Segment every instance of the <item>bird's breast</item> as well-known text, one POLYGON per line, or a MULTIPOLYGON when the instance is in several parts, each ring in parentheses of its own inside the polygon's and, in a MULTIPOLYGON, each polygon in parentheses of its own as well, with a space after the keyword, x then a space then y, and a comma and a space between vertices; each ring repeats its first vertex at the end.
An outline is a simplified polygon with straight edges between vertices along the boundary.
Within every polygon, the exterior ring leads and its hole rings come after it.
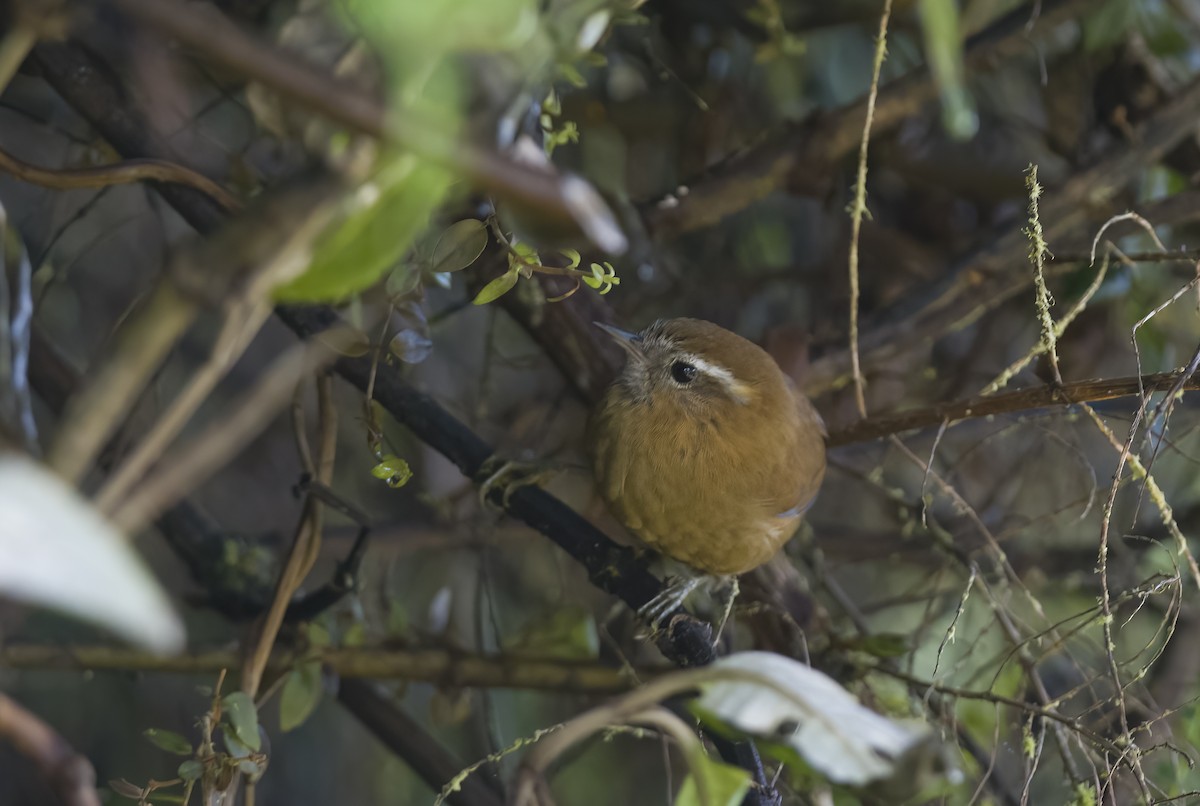
POLYGON ((802 444, 800 429, 788 419, 764 439, 747 442, 745 428, 754 424, 755 411, 740 412, 744 417, 725 418, 698 416, 684 417, 663 411, 632 413, 611 399, 595 416, 592 436, 596 476, 601 492, 616 517, 634 535, 657 551, 709 574, 741 574, 769 560, 795 531, 801 517, 788 511, 816 491, 810 470, 805 470, 802 452, 812 447, 802 444))

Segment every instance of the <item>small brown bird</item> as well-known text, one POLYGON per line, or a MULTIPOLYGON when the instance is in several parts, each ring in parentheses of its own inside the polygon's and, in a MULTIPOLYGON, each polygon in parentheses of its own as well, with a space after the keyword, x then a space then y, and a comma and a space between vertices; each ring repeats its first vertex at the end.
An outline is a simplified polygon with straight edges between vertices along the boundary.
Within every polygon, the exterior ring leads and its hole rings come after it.
MULTIPOLYGON (((734 577, 766 563, 792 535, 816 495, 825 471, 825 429, 819 414, 763 349, 736 334, 703 320, 680 318, 657 322, 636 335, 599 323, 628 353, 626 365, 592 415, 590 434, 597 485, 615 516, 630 532, 653 549, 707 576, 734 577)), ((702 580, 694 576, 675 580, 641 612, 653 623, 680 604, 702 580)))

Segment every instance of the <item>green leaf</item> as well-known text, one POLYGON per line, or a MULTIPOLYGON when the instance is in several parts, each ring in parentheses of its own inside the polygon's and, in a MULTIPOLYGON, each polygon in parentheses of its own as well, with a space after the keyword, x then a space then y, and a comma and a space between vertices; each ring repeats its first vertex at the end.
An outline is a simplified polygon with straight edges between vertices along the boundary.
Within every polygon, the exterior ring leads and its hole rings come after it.
POLYGON ((848 640, 845 642, 846 648, 860 651, 879 658, 893 658, 905 655, 913 649, 910 637, 902 634, 886 633, 878 633, 848 640))
POLYGON ((337 301, 364 290, 379 280, 405 253, 418 233, 426 226, 430 214, 440 204, 450 187, 451 176, 446 170, 406 153, 384 156, 373 176, 358 187, 349 198, 343 218, 318 238, 309 267, 300 277, 275 291, 275 298, 287 302, 324 302, 337 301))
POLYGON ((564 257, 567 257, 570 262, 566 268, 572 269, 576 269, 579 265, 581 261, 581 255, 577 250, 567 248, 559 250, 564 257))
POLYGON ((417 291, 420 287, 422 276, 417 267, 408 262, 403 262, 389 273, 385 285, 385 291, 390 299, 401 299, 417 291))
POLYGON ((703 755, 699 754, 689 760, 693 765, 683 783, 675 800, 675 806, 736 806, 740 804, 751 783, 749 772, 740 768, 713 760, 703 755))
POLYGON ((182 762, 179 766, 176 774, 185 781, 194 781, 200 779, 204 773, 204 765, 200 762, 194 759, 190 759, 182 762))
POLYGON ((473 305, 483 305, 494 301, 512 289, 518 281, 519 273, 515 267, 496 278, 483 287, 473 301, 473 305))
POLYGON ((396 488, 402 487, 411 479, 413 474, 407 462, 401 458, 391 454, 383 455, 380 462, 372 468, 371 473, 374 477, 385 481, 389 487, 396 488))
POLYGON ((959 12, 956 0, 920 0, 920 15, 928 60, 941 96, 943 125, 952 137, 963 140, 973 137, 977 130, 979 122, 973 99, 966 86, 959 12))
POLYGON ((183 756, 190 756, 193 752, 193 748, 190 742, 183 736, 177 733, 165 730, 151 728, 144 731, 143 735, 157 747, 172 754, 183 756))
POLYGON ((568 659, 588 659, 597 657, 599 649, 599 639, 594 619, 590 610, 579 607, 566 606, 552 610, 548 614, 536 618, 523 626, 511 639, 504 642, 506 650, 515 654, 524 654, 537 657, 548 657, 568 659))
POLYGON ((252 698, 246 692, 238 691, 226 695, 221 702, 229 724, 232 728, 238 740, 252 751, 258 751, 262 745, 258 730, 258 720, 257 711, 252 698))
POLYGON ((316 661, 310 661, 298 665, 289 673, 282 690, 280 704, 280 727, 283 732, 287 732, 303 724, 311 715, 320 701, 323 693, 320 664, 316 661))
POLYGON ((1083 46, 1086 51, 1095 51, 1111 46, 1122 40, 1136 27, 1137 15, 1137 3, 1132 0, 1109 0, 1097 6, 1093 12, 1083 18, 1083 46))
POLYGON ((434 248, 429 270, 435 273, 459 271, 468 267, 481 255, 488 243, 487 227, 478 219, 465 219, 454 223, 443 232, 434 248))
POLYGON ((230 757, 234 759, 242 759, 251 756, 255 751, 244 743, 236 734, 232 727, 227 724, 223 724, 220 726, 226 750, 230 757))

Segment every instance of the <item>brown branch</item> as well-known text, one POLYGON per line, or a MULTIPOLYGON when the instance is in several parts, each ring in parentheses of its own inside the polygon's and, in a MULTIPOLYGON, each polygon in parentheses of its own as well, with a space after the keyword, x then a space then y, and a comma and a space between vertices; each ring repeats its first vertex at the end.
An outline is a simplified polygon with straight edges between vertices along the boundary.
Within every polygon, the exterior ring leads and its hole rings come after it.
POLYGON ((388 140, 450 168, 476 186, 495 193, 535 214, 540 221, 582 232, 603 251, 618 254, 626 249, 626 240, 610 210, 591 187, 578 177, 557 175, 445 137, 441 132, 389 116, 384 105, 352 84, 298 58, 243 30, 212 7, 169 0, 111 0, 121 11, 159 33, 170 36, 208 60, 255 81, 336 122, 380 140, 388 140))
POLYGON ((95 788, 95 772, 90 762, 77 752, 57 733, 39 718, 0 693, 0 740, 6 741, 19 752, 33 761, 46 781, 66 806, 100 806, 100 800, 95 788))
MULTIPOLYGON (((444 649, 329 649, 312 655, 279 648, 271 654, 267 669, 273 672, 284 672, 298 662, 316 656, 327 670, 344 678, 394 679, 429 683, 444 687, 468 687, 522 689, 594 694, 608 694, 629 690, 638 679, 647 680, 671 670, 665 666, 640 667, 632 671, 594 662, 505 655, 473 654, 444 649)), ((199 651, 168 657, 115 646, 60 647, 30 644, 11 644, 0 650, 0 668, 13 669, 107 670, 183 674, 209 674, 242 668, 243 659, 239 653, 229 650, 199 651)))
MULTIPOLYGON (((1011 413, 1051 406, 1067 406, 1078 403, 1093 402, 1138 395, 1143 390, 1147 392, 1169 391, 1180 382, 1180 372, 1143 375, 1140 380, 1136 377, 1090 380, 1065 383, 1062 387, 1046 386, 1033 387, 995 395, 948 402, 900 413, 873 416, 830 433, 828 443, 831 447, 868 441, 905 432, 939 425, 944 421, 955 422, 961 420, 1011 413)), ((1185 390, 1200 390, 1200 379, 1191 376, 1181 387, 1185 390)))
POLYGON ((169 161, 157 159, 138 159, 123 161, 115 164, 88 168, 55 170, 42 168, 23 162, 0 148, 0 169, 20 180, 48 188, 63 190, 86 188, 96 188, 147 181, 174 183, 191 187, 209 196, 228 211, 235 212, 242 208, 241 202, 217 183, 197 171, 169 161))
MULTIPOLYGON (((315 496, 309 495, 304 504, 303 511, 295 532, 292 544, 278 576, 271 605, 259 619, 245 648, 247 661, 243 667, 242 689, 253 697, 257 695, 271 653, 292 598, 311 570, 319 551, 324 521, 324 503, 315 496)), ((318 416, 320 436, 317 461, 313 470, 317 482, 328 487, 332 482, 337 440, 337 412, 333 401, 332 380, 324 374, 317 379, 319 406, 318 416)), ((298 433, 303 435, 304 423, 298 420, 296 426, 298 433)))
MULTIPOLYGON (((858 147, 867 111, 867 98, 826 115, 783 127, 686 185, 688 193, 641 205, 648 228, 659 238, 710 226, 781 188, 818 195, 826 193, 840 162, 858 147)), ((1042 3, 1041 13, 1033 30, 1028 30, 1031 9, 1025 4, 968 41, 963 55, 967 66, 974 70, 990 69, 1017 55, 1034 53, 1040 39, 1047 38, 1060 23, 1077 18, 1091 4, 1090 0, 1050 0, 1042 3)), ((882 88, 874 112, 873 137, 889 132, 937 97, 937 90, 924 67, 882 88)))

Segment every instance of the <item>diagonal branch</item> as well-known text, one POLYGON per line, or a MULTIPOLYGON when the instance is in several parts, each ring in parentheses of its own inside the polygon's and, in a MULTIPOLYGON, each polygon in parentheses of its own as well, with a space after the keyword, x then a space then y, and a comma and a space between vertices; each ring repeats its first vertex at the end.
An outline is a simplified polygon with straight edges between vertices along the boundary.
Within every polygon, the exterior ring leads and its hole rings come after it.
POLYGON ((1048 385, 1023 389, 1005 393, 948 402, 904 412, 869 417, 844 428, 832 430, 829 436, 829 446, 836 446, 869 441, 887 436, 961 420, 1013 413, 1052 406, 1063 406, 1135 396, 1145 392, 1200 389, 1200 379, 1182 376, 1179 371, 1141 376, 1069 382, 1057 387, 1048 385))

